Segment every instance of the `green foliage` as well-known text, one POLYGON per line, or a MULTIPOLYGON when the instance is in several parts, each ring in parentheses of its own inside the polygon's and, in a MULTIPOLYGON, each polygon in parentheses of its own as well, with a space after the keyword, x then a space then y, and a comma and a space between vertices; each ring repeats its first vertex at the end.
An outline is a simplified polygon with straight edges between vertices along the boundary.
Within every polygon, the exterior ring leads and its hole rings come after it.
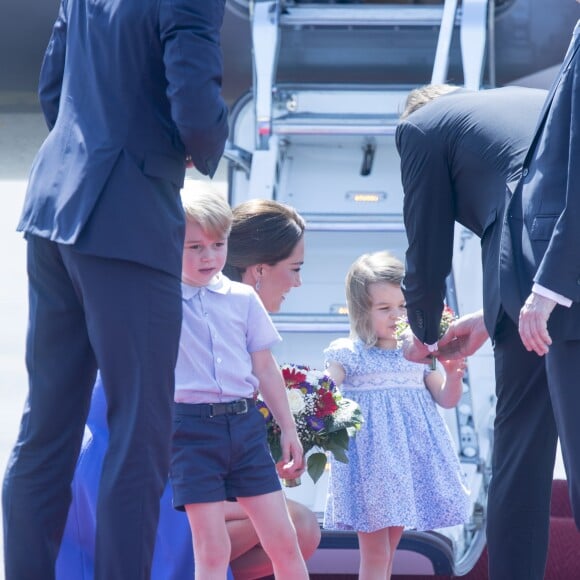
POLYGON ((307 471, 315 484, 318 481, 324 472, 326 466, 327 460, 326 454, 323 452, 317 452, 310 455, 307 460, 307 471))

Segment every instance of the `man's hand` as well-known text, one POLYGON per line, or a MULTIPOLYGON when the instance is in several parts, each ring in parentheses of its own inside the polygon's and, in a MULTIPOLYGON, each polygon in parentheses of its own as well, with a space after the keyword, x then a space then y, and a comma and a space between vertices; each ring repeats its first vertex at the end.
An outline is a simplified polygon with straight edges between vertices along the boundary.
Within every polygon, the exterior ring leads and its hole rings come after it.
POLYGON ((452 359, 461 359, 471 355, 477 351, 485 342, 489 337, 484 322, 483 315, 483 311, 478 311, 473 313, 463 316, 452 322, 444 336, 438 342, 438 350, 436 354, 437 358, 452 359))
POLYGON ((410 328, 407 328, 401 335, 402 349, 404 357, 413 362, 428 364, 431 362, 431 353, 426 345, 419 340, 412 332, 410 328))
POLYGON ((551 299, 532 292, 528 297, 520 312, 519 319, 519 333, 525 348, 529 351, 534 351, 540 356, 545 355, 548 351, 552 341, 547 329, 547 323, 552 311, 556 305, 555 301, 551 299))

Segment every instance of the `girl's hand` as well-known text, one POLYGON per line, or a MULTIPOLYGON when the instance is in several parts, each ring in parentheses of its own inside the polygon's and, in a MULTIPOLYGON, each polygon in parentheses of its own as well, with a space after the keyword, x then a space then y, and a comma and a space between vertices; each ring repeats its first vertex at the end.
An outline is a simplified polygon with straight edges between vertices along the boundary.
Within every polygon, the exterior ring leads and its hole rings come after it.
POLYGON ((466 359, 439 359, 440 364, 442 365, 445 371, 445 378, 438 371, 427 373, 425 377, 425 384, 437 404, 444 408, 449 409, 454 407, 458 404, 463 392, 463 378, 466 367, 466 359))
POLYGON ((462 379, 464 375, 467 364, 465 357, 461 359, 438 359, 440 364, 442 365, 448 378, 462 379))

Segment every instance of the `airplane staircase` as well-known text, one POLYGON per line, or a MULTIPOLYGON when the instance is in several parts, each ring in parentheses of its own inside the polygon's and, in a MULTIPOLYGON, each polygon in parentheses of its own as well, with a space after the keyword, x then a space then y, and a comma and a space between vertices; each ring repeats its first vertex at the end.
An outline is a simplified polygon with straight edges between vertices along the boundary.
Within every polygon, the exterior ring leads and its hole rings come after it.
MULTIPOLYGON (((234 205, 252 197, 272 198, 295 207, 306 218, 306 264, 303 269, 303 286, 287 297, 283 312, 273 317, 285 341, 276 354, 280 362, 303 363, 320 369, 323 349, 334 338, 349 334, 343 282, 349 265, 362 253, 387 248, 403 260, 406 243, 402 214, 403 195, 394 136, 399 114, 409 89, 418 84, 447 82, 450 67, 459 52, 463 83, 469 88, 480 89, 489 42, 493 35, 493 1, 483 0, 419 0, 415 2, 317 2, 270 0, 251 0, 248 5, 253 49, 253 91, 240 99, 232 108, 228 175, 230 203, 234 205), (387 50, 388 34, 407 31, 411 40, 425 34, 435 41, 428 49, 420 48, 420 58, 430 62, 428 75, 417 84, 399 83, 387 66, 380 84, 356 83, 352 72, 374 58, 368 39, 387 50), (284 62, 303 63, 301 77, 286 75, 284 62), (345 61, 345 82, 335 71, 345 61), (327 68, 335 67, 332 80, 324 76, 327 68), (460 50, 452 51, 459 37, 460 50), (366 48, 357 54, 359 43, 366 48)), ((436 574, 464 574, 474 565, 485 544, 483 529, 488 471, 486 464, 491 444, 486 414, 475 413, 471 377, 467 374, 464 394, 454 416, 446 416, 456 440, 458 452, 475 496, 472 520, 451 538, 437 532, 427 534, 405 533, 400 547, 420 553, 430 561, 436 574)), ((340 550, 357 548, 354 533, 323 533, 322 550, 340 550)), ((459 308, 453 276, 449 281, 449 301, 458 313, 459 308)), ((318 497, 314 510, 322 510, 323 498, 318 497)), ((482 406, 489 410, 491 392, 482 406)))

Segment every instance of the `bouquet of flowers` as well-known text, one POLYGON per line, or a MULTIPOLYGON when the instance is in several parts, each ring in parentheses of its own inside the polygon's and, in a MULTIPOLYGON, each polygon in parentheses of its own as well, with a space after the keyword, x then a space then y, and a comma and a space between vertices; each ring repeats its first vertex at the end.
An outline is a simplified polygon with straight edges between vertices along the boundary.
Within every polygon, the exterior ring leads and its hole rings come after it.
MULTIPOLYGON (((457 317, 453 310, 447 305, 445 305, 442 314, 439 327, 438 339, 440 339, 447 331, 452 323, 457 317)), ((397 324, 397 329, 396 333, 398 338, 401 338, 402 334, 408 329, 408 320, 402 317, 397 324)), ((431 369, 436 370, 436 358, 432 356, 431 365, 431 369)))
MULTIPOLYGON (((349 445, 349 438, 361 427, 363 420, 362 413, 357 403, 351 400, 343 398, 332 379, 323 373, 305 366, 286 364, 281 367, 286 387, 290 408, 295 420, 299 437, 305 454, 315 447, 321 450, 311 454, 307 459, 307 471, 315 484, 323 473, 327 462, 326 451, 332 452, 336 460, 347 464, 348 460, 346 453, 349 445)), ((276 462, 281 458, 280 429, 272 415, 262 399, 258 397, 257 406, 266 420, 268 441, 273 458, 276 462)), ((298 485, 298 483, 289 482, 289 485, 298 485)))

